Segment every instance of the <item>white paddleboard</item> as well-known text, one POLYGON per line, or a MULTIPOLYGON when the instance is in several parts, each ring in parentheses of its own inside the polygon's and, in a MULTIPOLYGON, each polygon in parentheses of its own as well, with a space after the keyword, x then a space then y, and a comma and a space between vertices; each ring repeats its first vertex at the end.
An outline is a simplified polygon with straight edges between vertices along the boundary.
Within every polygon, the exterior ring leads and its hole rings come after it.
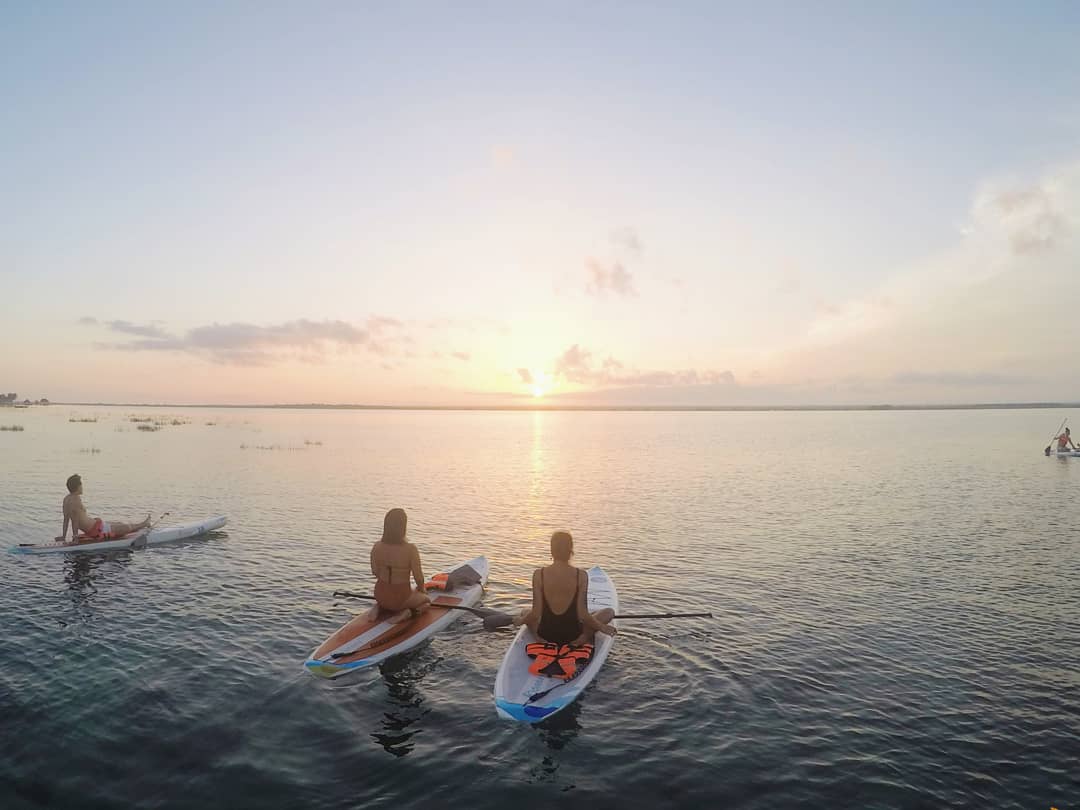
POLYGON ((22 544, 9 549, 14 553, 25 554, 97 552, 109 550, 135 548, 193 538, 221 528, 227 523, 226 516, 218 516, 201 521, 144 530, 113 539, 58 542, 39 544, 22 544))
MULTIPOLYGON (((542 675, 532 675, 528 671, 532 661, 525 652, 526 645, 538 641, 536 636, 527 626, 522 626, 506 653, 500 666, 495 680, 494 697, 498 715, 505 718, 531 723, 540 722, 570 705, 594 679, 603 665, 614 642, 614 637, 601 633, 595 634, 593 655, 587 666, 569 681, 542 675), (546 692, 542 698, 533 697, 546 692)), ((597 566, 588 570, 589 583, 587 604, 590 614, 607 607, 618 612, 618 597, 614 584, 604 570, 597 566)))
POLYGON ((305 668, 314 675, 325 678, 333 678, 374 665, 414 648, 452 623, 466 616, 466 611, 442 608, 438 606, 452 604, 473 607, 480 601, 489 574, 489 563, 485 557, 478 557, 453 567, 451 571, 467 564, 481 576, 481 583, 443 593, 429 590, 432 607, 415 617, 393 625, 388 621, 389 615, 382 615, 372 622, 366 618, 367 610, 352 619, 336 631, 311 653, 304 663, 305 668))

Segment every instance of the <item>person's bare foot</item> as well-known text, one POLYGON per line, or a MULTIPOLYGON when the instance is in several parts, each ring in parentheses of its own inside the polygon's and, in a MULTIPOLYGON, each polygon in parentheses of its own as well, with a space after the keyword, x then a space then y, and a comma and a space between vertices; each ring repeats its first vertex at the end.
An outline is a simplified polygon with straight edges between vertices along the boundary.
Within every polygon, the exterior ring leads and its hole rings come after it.
POLYGON ((374 623, 378 618, 381 610, 378 605, 373 605, 364 615, 364 619, 365 621, 374 623))
POLYGON ((409 609, 405 609, 390 617, 387 621, 391 624, 398 624, 408 619, 413 615, 413 611, 409 609))

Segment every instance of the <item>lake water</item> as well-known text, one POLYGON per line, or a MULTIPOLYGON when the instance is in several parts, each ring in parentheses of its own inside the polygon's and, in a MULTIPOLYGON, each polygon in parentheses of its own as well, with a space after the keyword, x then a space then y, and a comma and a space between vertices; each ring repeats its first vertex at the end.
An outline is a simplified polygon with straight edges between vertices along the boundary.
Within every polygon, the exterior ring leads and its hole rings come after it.
POLYGON ((1041 451, 1063 414, 1056 411, 717 413, 307 411, 56 406, 0 412, 0 424, 21 423, 24 432, 0 432, 0 524, 5 544, 47 541, 60 532, 65 478, 79 472, 91 514, 120 520, 169 511, 176 522, 227 513, 227 531, 209 538, 113 555, 0 556, 0 808, 369 808, 431 805, 448 800, 475 808, 540 807, 567 800, 597 807, 853 808, 904 807, 1071 808, 1080 799, 1080 459, 1046 459, 1041 451), (624 623, 608 663, 580 702, 545 725, 529 727, 497 719, 490 690, 511 632, 487 632, 467 617, 420 649, 373 670, 326 683, 302 671, 304 657, 359 606, 333 600, 334 588, 370 589, 367 552, 389 507, 404 506, 429 572, 483 552, 493 561, 485 605, 510 609, 527 605, 531 570, 547 560, 547 539, 555 527, 573 531, 579 565, 604 565, 618 586, 624 612, 713 610, 715 619, 624 623), (188 422, 139 432, 130 416, 188 422))

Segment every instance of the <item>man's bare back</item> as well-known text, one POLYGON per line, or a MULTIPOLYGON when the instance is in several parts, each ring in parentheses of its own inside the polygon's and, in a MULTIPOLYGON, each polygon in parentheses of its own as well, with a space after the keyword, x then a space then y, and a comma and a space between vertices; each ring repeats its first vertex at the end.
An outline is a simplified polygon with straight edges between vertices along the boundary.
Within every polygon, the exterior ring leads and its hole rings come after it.
POLYGON ((63 498, 62 508, 64 520, 62 533, 56 540, 63 543, 66 539, 69 523, 72 531, 72 540, 77 542, 81 539, 96 540, 123 536, 150 526, 150 515, 138 523, 107 522, 99 518, 90 518, 82 502, 81 497, 83 491, 81 477, 73 474, 67 481, 68 495, 63 498), (80 530, 84 533, 84 538, 79 537, 80 530))
POLYGON ((72 525, 73 537, 80 531, 86 532, 94 526, 94 520, 90 518, 82 502, 80 494, 72 493, 63 498, 64 536, 66 536, 69 520, 72 525))

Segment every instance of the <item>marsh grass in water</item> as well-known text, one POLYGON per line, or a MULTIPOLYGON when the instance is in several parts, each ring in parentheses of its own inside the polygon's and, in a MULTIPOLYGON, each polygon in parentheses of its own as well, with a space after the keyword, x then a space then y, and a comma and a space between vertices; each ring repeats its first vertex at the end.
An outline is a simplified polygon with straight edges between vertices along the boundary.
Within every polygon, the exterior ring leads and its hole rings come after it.
POLYGON ((20 425, 0 425, 0 431, 20 432, 24 431, 24 427, 20 425))
POLYGON ((71 423, 95 423, 98 421, 98 417, 71 417, 67 420, 71 423))
POLYGON ((155 432, 160 430, 162 428, 156 424, 144 424, 146 423, 137 425, 137 430, 145 432, 155 432))
POLYGON ((283 446, 278 444, 266 445, 249 445, 241 443, 239 449, 243 450, 250 449, 274 451, 280 450, 299 451, 306 449, 305 447, 297 446, 283 446))
POLYGON ((94 447, 88 448, 81 448, 79 452, 85 454, 97 454, 101 453, 100 448, 94 447))

